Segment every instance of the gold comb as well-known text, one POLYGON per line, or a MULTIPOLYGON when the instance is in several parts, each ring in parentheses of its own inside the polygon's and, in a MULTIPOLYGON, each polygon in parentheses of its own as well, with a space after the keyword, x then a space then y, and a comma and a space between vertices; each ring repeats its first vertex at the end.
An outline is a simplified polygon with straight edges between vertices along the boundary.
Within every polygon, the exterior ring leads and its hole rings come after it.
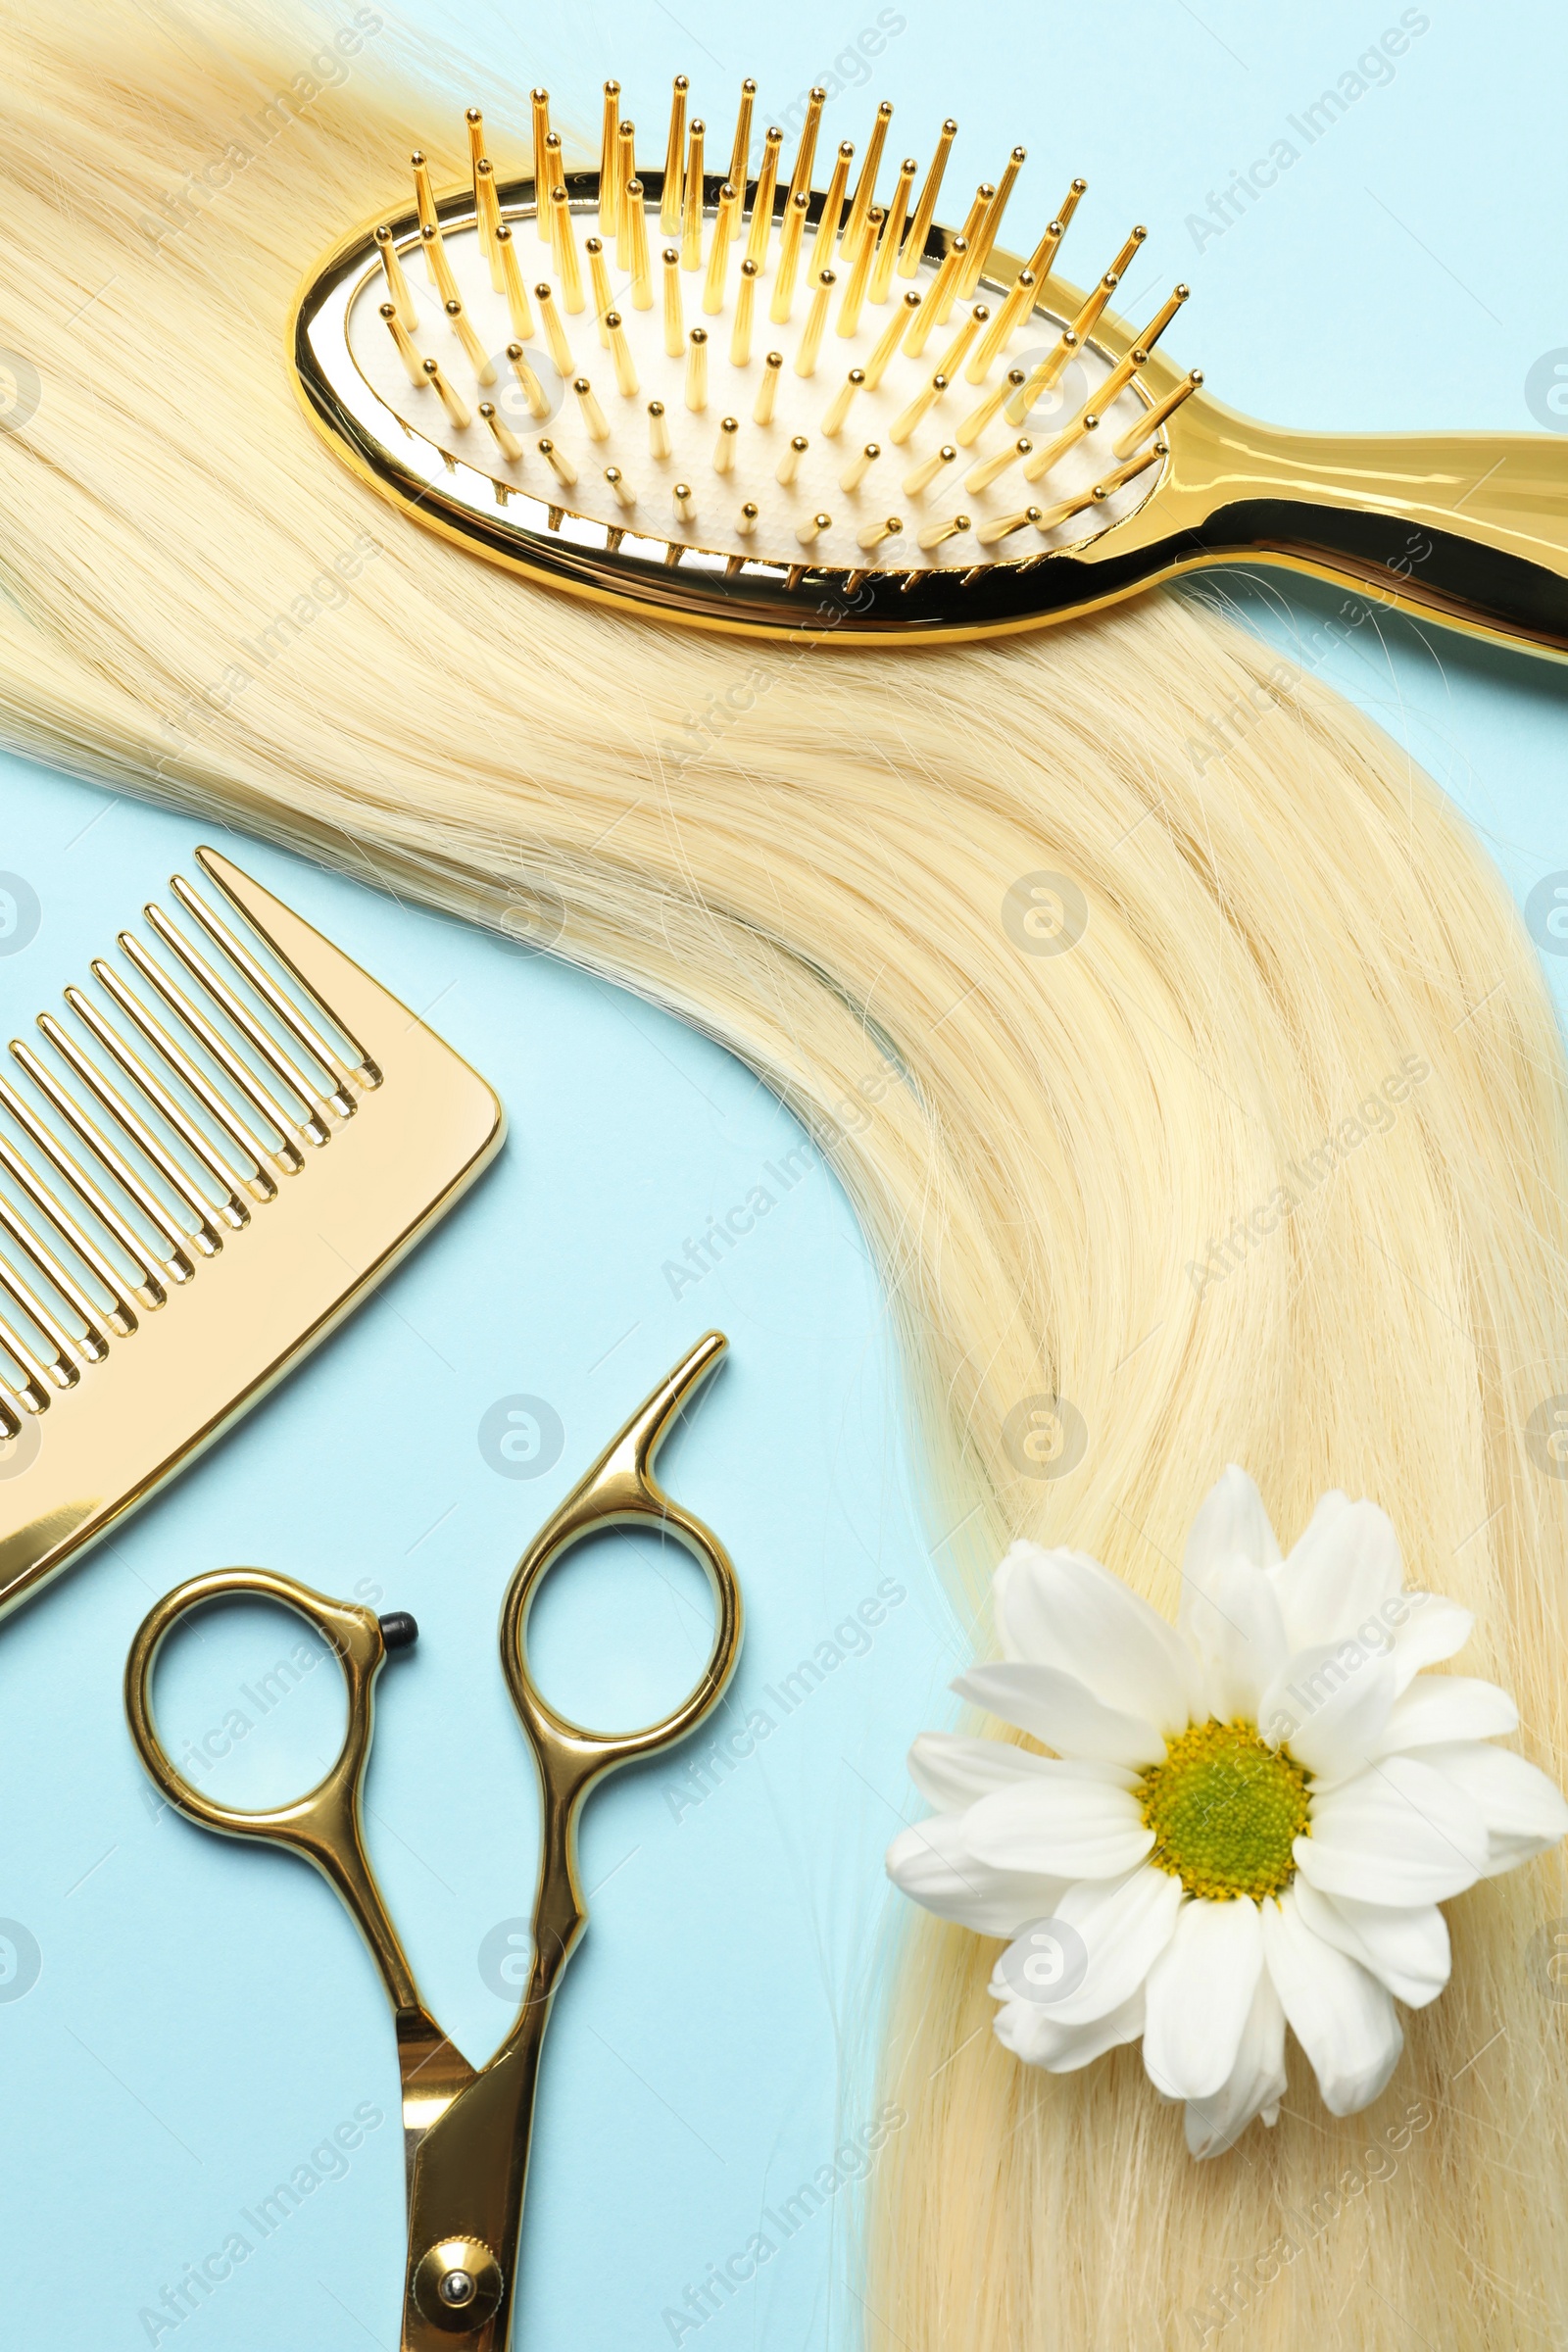
POLYGON ((121 962, 93 961, 97 994, 67 988, 68 1020, 41 1013, 42 1049, 12 1043, 21 1077, 0 1084, 0 1611, 17 1606, 214 1439, 340 1320, 453 1203, 501 1146, 502 1105, 482 1079, 401 1004, 287 906, 213 850, 199 850, 201 866, 262 944, 258 952, 181 876, 172 883, 183 922, 149 905, 150 944, 129 931, 120 934, 121 962))
POLYGON ((747 82, 725 174, 711 172, 678 75, 662 168, 638 163, 618 82, 607 82, 600 170, 566 172, 543 89, 531 103, 535 177, 498 181, 478 108, 466 114, 471 181, 438 199, 423 155, 415 155, 416 202, 348 238, 326 257, 302 293, 291 328, 295 380, 314 422, 362 477, 423 523, 510 568, 591 599, 720 630, 858 642, 957 639, 1026 629, 1099 608, 1193 568, 1257 558, 1351 586, 1434 620, 1568 656, 1568 446, 1549 437, 1480 434, 1327 436, 1278 430, 1226 410, 1155 347, 1188 295, 1183 284, 1129 323, 1109 308, 1147 234, 1135 225, 1087 292, 1058 274, 1058 254, 1087 183, 1075 177, 1028 250, 1000 242, 1024 149, 977 190, 956 231, 935 220, 956 123, 944 122, 929 167, 883 165, 892 106, 880 106, 861 161, 842 143, 825 192, 812 179, 824 92, 814 89, 791 170, 770 127, 757 177, 748 175, 753 83, 747 82))

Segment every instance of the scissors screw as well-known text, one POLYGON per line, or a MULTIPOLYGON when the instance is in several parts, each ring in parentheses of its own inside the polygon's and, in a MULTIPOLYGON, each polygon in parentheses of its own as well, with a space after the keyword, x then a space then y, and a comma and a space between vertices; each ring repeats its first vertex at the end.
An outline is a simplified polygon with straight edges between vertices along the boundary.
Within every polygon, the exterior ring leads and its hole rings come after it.
POLYGON ((476 2283, 470 2273, 462 2269, 456 2269, 446 2274, 440 2283, 438 2291, 443 2301, 452 2306, 464 2306, 472 2301, 476 2291, 476 2283))
POLYGON ((381 1616, 378 1621, 385 1648, 391 1654, 412 1647, 417 1640, 418 1628, 416 1618, 407 1611, 394 1611, 381 1616))
POLYGON ((414 2301, 429 2323, 444 2332, 470 2335, 500 2307, 504 2289, 503 2274, 492 2249, 480 2239, 466 2236, 446 2239, 428 2247, 413 2271, 414 2301))

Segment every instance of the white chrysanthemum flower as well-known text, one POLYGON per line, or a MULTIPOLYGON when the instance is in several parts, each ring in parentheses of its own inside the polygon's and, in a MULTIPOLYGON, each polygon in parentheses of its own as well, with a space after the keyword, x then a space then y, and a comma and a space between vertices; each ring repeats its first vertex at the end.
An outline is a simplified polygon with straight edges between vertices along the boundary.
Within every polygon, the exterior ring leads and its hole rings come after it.
POLYGON ((1186 2102, 1187 2142, 1196 2156, 1220 2154, 1257 2115, 1274 2124, 1284 2086, 1287 2023, 1308 2057, 1328 2110, 1343 2116, 1366 2107, 1387 2085, 1403 2044, 1395 2000, 1419 2008, 1444 1989, 1451 1963, 1442 1901, 1544 1850, 1568 1833, 1568 1804, 1543 1772, 1490 1741, 1518 1728, 1512 1699, 1486 1681, 1420 1671, 1452 1656, 1469 1638, 1471 1613, 1438 1595, 1405 1592, 1394 1525, 1377 1506, 1331 1492, 1284 1559, 1253 1481, 1233 1466, 1202 1502, 1188 1543, 1176 1628, 1087 1554, 1015 1544, 995 1577, 994 1607, 1005 1660, 962 1675, 953 1688, 1055 1752, 1048 1757, 996 1741, 931 1733, 912 1747, 910 1775, 937 1813, 894 1841, 887 1860, 893 1882, 935 1913, 1010 1942, 992 1981, 998 2037, 1021 2060, 1063 2073, 1141 2036, 1147 2073, 1160 2093, 1186 2102))

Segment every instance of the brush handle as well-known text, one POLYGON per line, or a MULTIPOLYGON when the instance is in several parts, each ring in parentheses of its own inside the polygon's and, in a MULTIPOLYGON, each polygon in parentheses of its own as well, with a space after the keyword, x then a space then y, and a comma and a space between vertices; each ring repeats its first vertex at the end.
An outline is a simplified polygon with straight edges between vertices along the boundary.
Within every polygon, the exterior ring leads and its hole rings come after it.
POLYGON ((1173 437, 1179 492, 1205 511, 1197 534, 1212 556, 1257 554, 1357 588, 1365 596, 1446 623, 1568 659, 1568 440, 1544 435, 1451 434, 1317 435, 1277 429, 1204 402, 1194 432, 1173 437))

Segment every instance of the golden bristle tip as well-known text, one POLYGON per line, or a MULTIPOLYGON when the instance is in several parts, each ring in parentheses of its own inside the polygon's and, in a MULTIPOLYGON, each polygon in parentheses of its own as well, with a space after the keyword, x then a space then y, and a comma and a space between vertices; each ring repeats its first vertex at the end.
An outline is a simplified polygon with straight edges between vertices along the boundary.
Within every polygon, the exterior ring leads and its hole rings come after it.
MULTIPOLYGON (((979 626, 1027 625, 1053 604, 1040 569, 1142 512, 1170 448, 1162 429, 1202 385, 1154 353, 1188 294, 1177 286, 1140 331, 1108 314, 1146 232, 1137 226, 1086 291, 1053 276, 1085 181, 1074 179, 1051 220, 1022 221, 1022 148, 944 224, 938 215, 956 125, 944 122, 925 172, 906 155, 886 185, 892 108, 885 101, 826 146, 823 91, 812 92, 792 157, 776 124, 760 134, 756 181, 750 175, 755 82, 745 82, 708 172, 697 81, 676 75, 657 133, 662 172, 647 196, 621 84, 605 82, 597 175, 567 172, 545 91, 532 94, 535 178, 501 179, 485 148, 510 149, 504 126, 467 108, 459 151, 474 203, 447 196, 443 220, 423 154, 415 159, 413 201, 364 232, 369 300, 337 310, 344 352, 364 350, 358 386, 332 380, 350 415, 368 397, 399 417, 401 448, 372 422, 372 476, 408 473, 406 505, 415 515, 439 480, 445 515, 484 502, 484 551, 527 572, 548 519, 547 577, 640 606, 642 567, 660 569, 659 611, 750 627, 788 626, 795 582, 826 576, 868 584, 874 618, 858 637, 914 623, 933 635, 966 633, 965 601, 988 575, 1032 583, 988 596, 979 626), (663 469, 660 496, 707 512, 704 482, 726 477, 726 508, 707 515, 706 561, 684 540, 668 553, 626 520, 649 463, 663 469), (908 517, 866 514, 880 477, 893 471, 908 517), (536 285, 519 263, 530 211, 549 257, 536 285), (458 346, 437 365, 424 356, 443 323, 458 346), (970 510, 960 517, 933 511, 961 483, 970 510), (522 391, 482 399, 500 368, 522 391), (580 364, 595 339, 603 355, 592 382, 580 364), (562 384, 533 371, 543 346, 562 384), (417 244, 436 304, 411 268, 417 244), (524 407, 543 442, 517 439, 524 407), (756 340, 768 317, 781 352, 756 340)), ((328 403, 312 394, 312 411, 331 435, 328 403)))

